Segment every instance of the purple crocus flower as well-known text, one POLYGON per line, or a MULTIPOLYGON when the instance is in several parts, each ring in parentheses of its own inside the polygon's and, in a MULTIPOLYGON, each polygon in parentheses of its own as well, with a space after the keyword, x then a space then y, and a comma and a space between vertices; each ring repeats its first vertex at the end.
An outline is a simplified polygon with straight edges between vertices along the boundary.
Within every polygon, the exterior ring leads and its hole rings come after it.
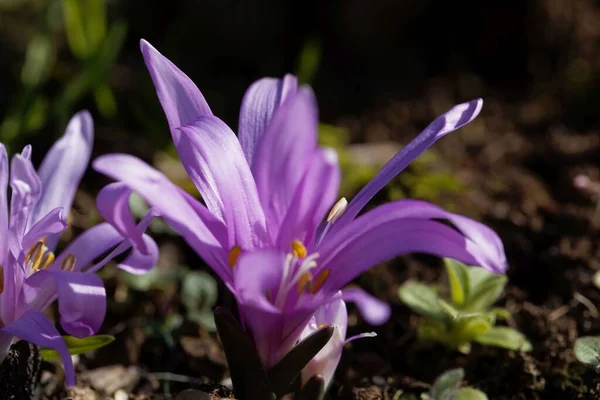
POLYGON ((331 383, 336 369, 342 354, 343 346, 350 341, 366 337, 375 337, 376 333, 363 333, 346 339, 346 334, 348 322, 348 315, 345 302, 340 298, 319 307, 303 331, 300 337, 301 340, 313 333, 321 327, 330 325, 334 327, 334 334, 327 344, 309 363, 302 371, 301 376, 302 380, 302 384, 306 383, 312 376, 319 375, 323 377, 326 390, 331 383))
MULTIPOLYGON (((58 255, 54 254, 60 233, 68 226, 66 222, 78 184, 89 162, 93 140, 93 122, 88 112, 80 112, 71 119, 63 137, 57 141, 45 157, 39 169, 35 170, 30 160, 31 146, 26 146, 21 153, 13 156, 10 167, 5 147, 0 143, 0 360, 4 359, 15 336, 41 346, 55 349, 62 357, 68 385, 73 385, 75 381, 71 357, 63 340, 52 322, 42 313, 53 300, 58 300, 61 327, 70 335, 84 337, 94 334, 102 324, 106 309, 105 291, 101 279, 93 273, 117 255, 131 247, 130 242, 108 223, 102 223, 84 232, 58 255), (89 266, 96 258, 114 248, 112 252, 96 264, 89 266), (8 195, 8 185, 11 189, 10 199, 8 195)), ((156 245, 149 237, 144 236, 144 249, 135 247, 121 266, 131 271, 142 272, 155 264, 158 252, 156 245)), ((137 228, 141 234, 151 219, 150 213, 137 228)))
MULTIPOLYGON (((419 252, 452 258, 499 273, 506 271, 507 265, 502 243, 494 232, 482 224, 423 201, 403 200, 382 205, 358 216, 371 198, 414 159, 440 138, 473 120, 480 112, 483 103, 480 99, 457 105, 436 119, 415 139, 396 154, 349 204, 344 198, 336 203, 340 174, 336 154, 332 150, 317 147, 317 107, 312 91, 306 87, 297 87, 296 78, 288 75, 281 80, 266 78, 253 83, 242 100, 238 138, 227 125, 214 115, 198 89, 187 76, 149 44, 142 40, 141 49, 169 123, 173 140, 187 173, 199 191, 206 205, 195 200, 146 163, 130 155, 116 154, 102 156, 93 163, 95 169, 121 182, 141 195, 188 243, 212 268, 236 296, 242 321, 252 336, 266 366, 272 366, 293 346, 318 308, 340 297, 355 302, 368 322, 381 324, 389 317, 389 307, 358 288, 348 292, 342 289, 362 272, 381 262, 406 253, 419 252), (448 220, 453 227, 437 220, 448 220)), ((131 231, 132 223, 129 213, 125 208, 110 221, 125 234, 131 231)))

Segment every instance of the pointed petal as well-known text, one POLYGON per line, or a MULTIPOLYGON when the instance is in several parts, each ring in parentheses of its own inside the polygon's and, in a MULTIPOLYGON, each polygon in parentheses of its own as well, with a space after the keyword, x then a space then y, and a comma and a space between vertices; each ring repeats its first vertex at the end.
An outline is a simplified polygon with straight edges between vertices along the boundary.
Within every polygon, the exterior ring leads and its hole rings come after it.
MULTIPOLYGON (((0 237, 6 238, 8 234, 9 219, 8 196, 9 168, 7 152, 3 144, 0 143, 0 237)), ((0 265, 4 264, 8 249, 8 244, 6 240, 0 240, 0 265)))
POLYGON ((312 160, 317 147, 317 137, 318 121, 316 101, 311 89, 303 88, 285 102, 276 112, 256 152, 252 169, 269 226, 269 231, 273 236, 278 231, 300 183, 312 160))
POLYGON ((263 243, 266 237, 265 218, 258 196, 256 185, 249 167, 234 133, 222 121, 215 117, 202 117, 190 125, 179 128, 182 134, 180 140, 181 146, 180 155, 185 168, 201 194, 209 210, 222 219, 227 227, 229 238, 229 248, 238 245, 245 249, 251 249, 263 243))
POLYGON ((12 190, 10 212, 10 229, 19 243, 24 235, 32 211, 41 194, 41 182, 33 166, 29 160, 17 154, 12 158, 11 167, 10 185, 12 190))
POLYGON ((444 224, 426 218, 445 218, 455 222, 457 217, 423 201, 406 200, 393 202, 380 206, 351 222, 333 234, 327 236, 320 249, 320 253, 324 255, 319 268, 334 268, 324 285, 323 290, 337 291, 365 270, 390 258, 413 252, 426 253, 456 259, 470 265, 479 265, 493 272, 502 272, 507 268, 504 252, 494 248, 493 255, 485 253, 492 247, 487 242, 488 235, 497 236, 483 225, 470 220, 468 224, 460 217, 457 227, 461 232, 444 224))
POLYGON ((2 276, 3 291, 0 294, 0 322, 12 321, 15 317, 17 310, 18 299, 25 276, 25 272, 21 264, 12 253, 8 253, 0 269, 2 276))
POLYGON ((54 235, 58 235, 68 226, 61 206, 52 210, 40 219, 28 231, 23 238, 23 248, 28 249, 41 239, 54 235))
POLYGON ((60 354, 64 368, 66 377, 67 385, 72 387, 75 383, 75 378, 73 364, 67 346, 59 333, 52 323, 40 311, 30 310, 25 313, 18 319, 0 329, 2 331, 42 347, 51 348, 55 350, 60 354))
MULTIPOLYGON (((88 165, 92 150, 94 133, 92 117, 88 111, 81 111, 73 116, 67 126, 65 133, 52 147, 43 160, 38 171, 42 186, 42 194, 34 209, 29 222, 29 226, 33 225, 52 210, 58 207, 63 207, 65 216, 69 215, 73 200, 81 179, 88 165)), ((58 234, 47 239, 47 246, 53 251, 58 241, 58 234)))
POLYGON ((448 134, 460 128, 475 119, 481 110, 483 102, 480 98, 472 101, 460 104, 455 106, 445 113, 438 117, 414 139, 397 153, 379 172, 352 200, 349 204, 344 214, 337 222, 334 228, 339 229, 345 224, 354 219, 374 195, 378 192, 392 179, 398 174, 413 160, 420 155, 439 139, 448 134))
POLYGON ((242 148, 249 165, 252 166, 255 151, 259 147, 261 140, 267 129, 275 112, 284 101, 297 90, 297 77, 287 74, 283 79, 267 78, 260 79, 252 84, 246 92, 242 101, 239 121, 238 136, 242 148))
POLYGON ((142 39, 140 42, 140 46, 146 65, 151 76, 159 99, 167 118, 170 128, 175 140, 175 146, 179 149, 178 140, 179 133, 174 130, 181 126, 189 124, 203 116, 210 116, 212 113, 202 94, 190 78, 146 41, 142 39))
POLYGON ((43 296, 35 296, 35 292, 50 291, 56 294, 58 298, 61 325, 67 333, 80 338, 90 336, 97 332, 101 326, 106 312, 106 293, 101 279, 96 274, 56 270, 42 270, 31 275, 25 282, 22 300, 30 309, 42 310, 45 304, 40 304, 43 296))
POLYGON ((342 289, 342 297, 345 301, 354 303, 357 307, 365 321, 372 325, 380 325, 388 321, 391 314, 391 308, 389 304, 378 299, 358 287, 353 287, 349 288, 342 289))
POLYGON ((206 261, 225 282, 231 282, 231 272, 227 264, 227 255, 221 244, 194 208, 189 205, 188 199, 181 196, 181 191, 161 173, 139 159, 132 156, 121 154, 112 154, 97 158, 93 163, 94 168, 98 171, 126 184, 139 195, 176 230, 180 233, 192 248, 206 261))
POLYGON ((283 251, 288 251, 293 240, 299 240, 309 246, 312 242, 315 231, 335 201, 338 194, 341 175, 337 155, 333 149, 318 149, 308 170, 297 189, 278 234, 278 245, 283 251))

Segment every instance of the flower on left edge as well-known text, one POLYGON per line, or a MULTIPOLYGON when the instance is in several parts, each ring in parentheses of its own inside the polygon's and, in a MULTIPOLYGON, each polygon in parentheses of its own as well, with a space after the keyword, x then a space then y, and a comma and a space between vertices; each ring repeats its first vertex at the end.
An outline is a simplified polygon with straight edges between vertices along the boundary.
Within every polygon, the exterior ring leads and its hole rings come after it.
MULTIPOLYGON (((26 146, 21 153, 13 156, 10 165, 5 147, 0 142, 0 362, 5 358, 15 338, 23 339, 40 346, 54 349, 61 355, 68 385, 73 385, 75 381, 73 366, 68 349, 56 327, 42 312, 46 307, 57 299, 61 326, 70 336, 83 337, 92 335, 101 327, 106 311, 105 290, 101 279, 94 273, 116 256, 130 249, 132 245, 110 223, 101 223, 84 232, 58 255, 53 254, 61 232, 67 228, 67 218, 79 183, 89 162, 93 143, 93 122, 89 113, 85 111, 77 114, 70 121, 63 137, 53 145, 36 172, 31 161, 31 146, 26 146), (93 261, 112 249, 110 253, 94 265, 93 261), (10 185, 10 198, 7 192, 10 185)), ((143 246, 134 245, 132 251, 120 265, 123 269, 141 273, 155 264, 159 252, 153 240, 143 234, 143 246)), ((150 212, 137 226, 141 236, 153 216, 150 212)), ((110 207, 105 197, 103 207, 110 207)), ((116 189, 109 185, 108 191, 116 189)))

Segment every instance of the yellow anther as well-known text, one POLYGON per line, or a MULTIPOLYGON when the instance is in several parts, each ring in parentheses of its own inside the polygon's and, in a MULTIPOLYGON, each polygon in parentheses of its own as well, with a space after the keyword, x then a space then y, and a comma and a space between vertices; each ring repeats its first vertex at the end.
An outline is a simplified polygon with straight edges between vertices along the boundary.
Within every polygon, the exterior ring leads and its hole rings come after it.
POLYGON ((312 276, 309 272, 305 272, 300 278, 298 282, 298 295, 302 294, 304 291, 309 289, 311 285, 312 277, 312 276))
POLYGON ((231 249, 228 256, 228 263, 229 267, 233 268, 236 264, 239 257, 242 251, 241 247, 237 245, 236 245, 231 248, 231 249))
POLYGON ((3 268, 4 267, 0 266, 0 295, 3 292, 4 288, 4 273, 3 268))
POLYGON ((327 218, 327 222, 331 222, 332 223, 340 217, 345 211, 348 204, 348 203, 345 197, 342 197, 332 208, 327 218))
POLYGON ((68 271, 72 272, 74 270, 76 259, 74 255, 72 254, 68 254, 65 258, 62 263, 61 268, 64 271, 68 271))
POLYGON ((34 246, 32 246, 30 250, 25 257, 26 263, 30 265, 32 270, 37 271, 39 270, 44 256, 47 252, 48 248, 44 244, 42 241, 38 241, 34 246))
POLYGON ((55 258, 55 256, 53 252, 46 252, 42 259, 40 264, 38 268, 44 270, 42 269, 47 269, 54 260, 55 258))
POLYGON ((320 329, 326 327, 327 327, 330 325, 326 323, 321 323, 317 325, 317 328, 320 329))
POLYGON ((294 240, 291 245, 293 255, 298 258, 305 258, 307 255, 307 251, 306 247, 302 244, 302 242, 298 240, 294 240))
POLYGON ((321 288, 326 281, 330 274, 330 270, 328 269, 324 269, 316 276, 310 289, 311 293, 314 294, 321 288))

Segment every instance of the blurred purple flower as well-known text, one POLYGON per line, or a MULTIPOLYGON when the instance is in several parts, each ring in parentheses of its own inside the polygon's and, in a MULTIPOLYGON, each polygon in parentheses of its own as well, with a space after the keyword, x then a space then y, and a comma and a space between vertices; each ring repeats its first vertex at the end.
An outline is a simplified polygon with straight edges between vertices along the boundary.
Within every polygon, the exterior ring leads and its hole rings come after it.
MULTIPOLYGON (((480 112, 483 103, 480 99, 458 105, 436 119, 416 138, 395 155, 349 204, 343 198, 335 204, 340 178, 340 172, 335 151, 317 147, 318 120, 316 102, 310 88, 298 88, 295 77, 288 75, 281 80, 267 78, 259 80, 249 88, 242 102, 238 136, 212 112, 198 89, 189 78, 148 43, 142 40, 141 48, 169 124, 174 143, 187 172, 202 196, 205 206, 172 183, 161 173, 137 158, 123 154, 105 155, 94 161, 95 169, 123 183, 143 197, 189 244, 212 268, 236 296, 243 322, 252 335, 266 366, 272 366, 292 347, 318 307, 337 298, 339 290, 364 271, 381 262, 402 254, 418 252, 453 258, 470 265, 479 265, 494 272, 504 272, 507 266, 502 242, 494 232, 482 224, 419 200, 402 200, 385 204, 358 216, 370 199, 413 160, 438 139, 472 121, 480 112), (454 227, 444 224, 440 219, 448 220, 454 227)), ((341 298, 356 302, 366 320, 375 324, 384 322, 389 316, 389 306, 357 288, 342 291, 341 298)), ((110 221, 133 241, 137 241, 128 209, 124 208, 110 221)))
MULTIPOLYGON (((5 147, 0 143, 0 360, 5 358, 15 336, 41 346, 54 349, 61 355, 69 386, 75 383, 72 361, 66 345, 52 322, 43 314, 43 310, 57 298, 61 325, 66 332, 77 337, 85 337, 94 334, 102 324, 106 309, 105 291, 101 279, 93 273, 114 257, 130 248, 129 241, 108 223, 102 223, 84 232, 56 257, 54 253, 61 232, 67 228, 67 219, 78 184, 89 162, 93 141, 93 122, 88 112, 80 112, 71 119, 63 137, 57 141, 45 157, 37 172, 30 161, 31 146, 26 146, 21 153, 13 156, 10 167, 5 147), (94 260, 113 248, 113 251, 96 264, 89 266, 94 260), (8 185, 11 189, 10 199, 8 195, 8 185)), ((137 271, 153 266, 158 254, 156 244, 145 235, 143 249, 135 247, 121 266, 126 269, 137 271)), ((142 233, 153 215, 149 214, 140 224, 138 231, 142 233)))

